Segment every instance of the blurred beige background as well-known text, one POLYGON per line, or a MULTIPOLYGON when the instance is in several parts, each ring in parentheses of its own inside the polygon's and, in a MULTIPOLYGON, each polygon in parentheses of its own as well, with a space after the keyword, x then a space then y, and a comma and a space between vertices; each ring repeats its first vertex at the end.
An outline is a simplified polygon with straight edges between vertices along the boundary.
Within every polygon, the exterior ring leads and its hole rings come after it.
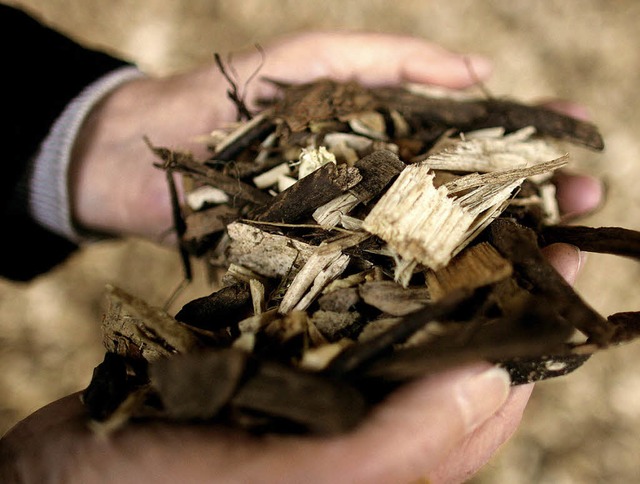
MULTIPOLYGON (((166 74, 202 62, 211 62, 214 51, 224 54, 291 32, 313 29, 373 30, 417 35, 457 51, 483 54, 495 60, 495 73, 487 86, 495 96, 511 96, 526 101, 552 97, 581 101, 590 111, 606 140, 605 154, 596 154, 576 148, 572 150, 574 168, 601 176, 608 185, 608 198, 602 209, 582 222, 592 226, 619 226, 640 230, 640 192, 635 184, 640 172, 640 116, 638 88, 640 77, 640 2, 633 0, 498 1, 358 0, 297 1, 253 0, 110 0, 17 0, 5 2, 23 6, 39 18, 89 46, 104 49, 131 60, 151 74, 166 74)), ((103 357, 99 331, 105 283, 116 284, 154 304, 162 305, 180 281, 181 269, 176 253, 136 239, 100 243, 82 250, 61 267, 26 285, 0 281, 0 433, 34 410, 60 396, 87 386, 93 368, 103 357)), ((623 483, 638 482, 640 465, 640 342, 598 354, 570 376, 538 384, 518 433, 473 481, 477 483, 623 483)), ((577 285, 583 297, 605 316, 622 310, 640 310, 640 263, 616 257, 591 254, 577 285)), ((178 306, 208 291, 203 273, 174 305, 178 306)))

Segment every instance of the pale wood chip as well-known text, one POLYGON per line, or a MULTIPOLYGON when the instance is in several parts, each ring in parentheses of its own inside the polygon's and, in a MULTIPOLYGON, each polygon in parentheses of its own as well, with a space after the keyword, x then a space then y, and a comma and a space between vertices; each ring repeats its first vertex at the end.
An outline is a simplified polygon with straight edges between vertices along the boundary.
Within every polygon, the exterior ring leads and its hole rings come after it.
POLYGON ((227 250, 227 256, 229 261, 249 269, 261 275, 268 277, 282 277, 302 266, 309 258, 316 248, 310 245, 282 235, 272 234, 250 225, 238 222, 234 222, 227 227, 227 232, 231 240, 227 250))

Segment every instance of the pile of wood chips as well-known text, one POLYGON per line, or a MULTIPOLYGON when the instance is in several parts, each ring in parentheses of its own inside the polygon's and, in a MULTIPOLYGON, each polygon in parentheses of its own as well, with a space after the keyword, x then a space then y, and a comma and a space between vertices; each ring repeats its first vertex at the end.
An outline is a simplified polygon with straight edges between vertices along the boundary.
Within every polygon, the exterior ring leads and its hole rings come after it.
POLYGON ((135 418, 225 423, 255 432, 334 433, 351 429, 389 392, 410 380, 463 363, 484 360, 505 366, 516 385, 545 379, 573 372, 597 351, 632 340, 640 334, 640 313, 620 313, 604 318, 583 301, 544 258, 539 248, 554 242, 567 242, 584 250, 639 258, 640 234, 620 228, 596 228, 562 225, 555 195, 554 173, 570 162, 568 147, 578 144, 599 151, 605 146, 596 126, 538 107, 513 101, 442 92, 415 86, 367 88, 357 84, 323 80, 305 85, 278 85, 279 94, 252 117, 232 89, 230 93, 246 119, 209 137, 212 156, 202 162, 185 153, 151 145, 173 189, 176 226, 187 273, 194 258, 226 271, 220 290, 185 304, 175 317, 115 287, 109 287, 110 308, 103 320, 105 354, 82 398, 97 429, 112 430, 135 418), (180 174, 187 190, 182 201, 175 195, 174 174, 180 174))

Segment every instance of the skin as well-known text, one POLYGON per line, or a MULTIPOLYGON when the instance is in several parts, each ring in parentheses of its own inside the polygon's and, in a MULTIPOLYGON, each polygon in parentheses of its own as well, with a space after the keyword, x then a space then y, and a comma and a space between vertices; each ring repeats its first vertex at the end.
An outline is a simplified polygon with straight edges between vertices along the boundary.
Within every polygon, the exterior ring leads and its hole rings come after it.
MULTIPOLYGON (((511 388, 504 372, 481 362, 417 380, 393 393, 355 431, 336 437, 254 437, 238 431, 216 427, 153 423, 129 426, 106 437, 91 432, 77 393, 52 403, 17 424, 0 442, 0 481, 5 482, 210 482, 328 482, 407 483, 426 478, 431 482, 446 483, 462 482, 474 474, 516 430, 532 390, 532 385, 511 388)), ((164 173, 152 166, 156 160, 141 139, 146 134, 154 144, 192 151, 197 156, 204 156, 203 147, 188 141, 234 119, 235 109, 224 95, 228 85, 214 66, 205 66, 190 72, 160 79, 144 78, 121 86, 96 107, 85 124, 74 153, 70 182, 74 216, 79 227, 119 235, 136 235, 156 240, 172 225, 164 173)), ((464 57, 422 40, 382 34, 314 33, 284 39, 267 47, 261 75, 292 82, 305 82, 321 77, 358 80, 368 85, 394 84, 405 81, 436 84, 460 89, 474 84, 464 57)), ((586 213, 600 205, 603 187, 591 177, 563 174, 558 179, 558 197, 563 213, 572 214, 586 213)), ((547 257, 569 282, 574 283, 583 258, 577 248, 558 243, 545 249, 547 257)), ((240 78, 247 78, 261 62, 257 52, 249 52, 233 61, 240 78)), ((250 107, 258 97, 270 94, 268 85, 253 82, 246 93, 250 107)), ((492 67, 485 59, 471 57, 477 79, 488 78, 492 67)), ((578 105, 556 101, 548 106, 581 117, 583 112, 578 105)))

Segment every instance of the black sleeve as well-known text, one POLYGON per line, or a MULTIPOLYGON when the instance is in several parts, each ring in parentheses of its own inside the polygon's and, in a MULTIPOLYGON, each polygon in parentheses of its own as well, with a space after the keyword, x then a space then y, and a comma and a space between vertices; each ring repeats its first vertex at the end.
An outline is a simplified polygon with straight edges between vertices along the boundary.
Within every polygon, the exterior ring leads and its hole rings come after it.
POLYGON ((2 115, 4 119, 1 134, 0 206, 2 211, 0 266, 0 276, 16 280, 27 280, 50 269, 64 260, 76 249, 75 245, 38 225, 27 216, 25 182, 29 174, 30 162, 55 120, 71 100, 80 93, 85 86, 110 71, 128 63, 104 53, 84 48, 67 37, 47 27, 22 11, 0 4, 0 42, 2 69, 2 115))

